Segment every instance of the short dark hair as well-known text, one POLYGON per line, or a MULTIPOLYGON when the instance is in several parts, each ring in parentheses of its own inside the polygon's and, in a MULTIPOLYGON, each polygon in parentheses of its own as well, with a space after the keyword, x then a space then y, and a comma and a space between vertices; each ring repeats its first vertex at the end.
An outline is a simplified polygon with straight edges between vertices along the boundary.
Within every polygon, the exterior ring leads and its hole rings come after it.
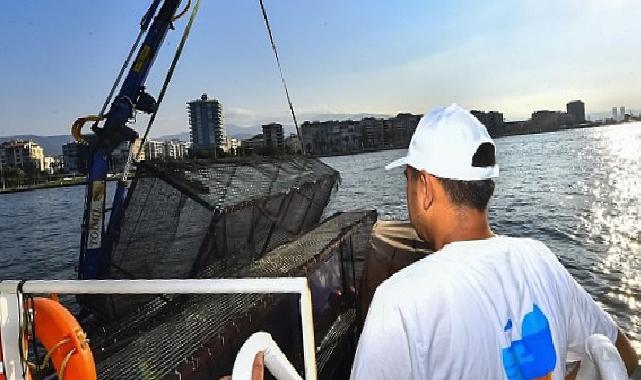
MULTIPOLYGON (((462 206, 470 207, 476 210, 483 211, 487 209, 490 199, 493 194, 496 185, 492 179, 465 181, 436 177, 441 183, 445 192, 452 203, 462 206)), ((473 156, 471 165, 474 167, 487 167, 494 166, 496 162, 494 145, 490 143, 482 143, 473 156)), ((414 178, 418 178, 419 171, 410 166, 414 178)))
POLYGON ((445 192, 450 200, 455 204, 472 208, 476 210, 483 211, 488 207, 489 201, 495 189, 495 182, 491 179, 468 181, 456 180, 440 178, 437 177, 441 183, 445 192))

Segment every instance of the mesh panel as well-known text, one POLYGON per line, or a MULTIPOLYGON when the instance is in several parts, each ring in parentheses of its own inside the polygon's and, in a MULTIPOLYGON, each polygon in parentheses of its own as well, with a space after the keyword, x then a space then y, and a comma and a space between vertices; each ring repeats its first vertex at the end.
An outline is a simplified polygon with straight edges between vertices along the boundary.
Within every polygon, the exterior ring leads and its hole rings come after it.
MULTIPOLYGON (((246 337, 258 330, 270 332, 288 357, 301 370, 301 343, 297 299, 282 297, 247 295, 213 295, 209 296, 187 296, 180 304, 151 302, 127 319, 121 321, 105 335, 92 340, 93 352, 103 352, 97 363, 100 379, 159 379, 177 373, 186 378, 217 378, 230 371, 233 357, 246 337), (148 312, 146 319, 139 317, 148 312)), ((330 294, 337 288, 345 290, 350 281, 344 275, 351 272, 352 261, 345 258, 363 254, 353 250, 352 240, 367 239, 376 218, 375 211, 338 214, 296 240, 276 248, 257 260, 240 266, 233 260, 224 260, 201 270, 204 277, 275 277, 307 274, 312 292, 319 370, 322 375, 325 365, 336 355, 343 352, 338 348, 341 342, 353 336, 353 306, 346 301, 332 304, 330 294)))
MULTIPOLYGON (((130 191, 119 236, 115 240, 110 269, 103 277, 121 279, 144 278, 208 278, 308 276, 314 305, 315 334, 319 343, 320 372, 333 355, 340 355, 342 343, 353 329, 353 307, 349 297, 336 298, 354 288, 357 274, 354 264, 362 254, 377 214, 373 210, 338 214, 318 226, 320 218, 339 177, 337 172, 317 160, 294 156, 288 161, 266 159, 223 161, 147 162, 140 165, 130 191)), ((255 330, 268 331, 298 368, 302 370, 301 337, 297 298, 289 296, 223 295, 199 296, 114 296, 87 296, 79 299, 87 315, 83 323, 90 336, 100 379, 149 379, 170 378, 177 373, 184 378, 217 378, 230 372, 235 354, 244 340, 255 330)))
MULTIPOLYGON (((308 231, 317 224, 328 201, 328 195, 337 182, 339 173, 317 160, 301 157, 290 157, 287 161, 271 159, 237 159, 233 160, 144 162, 139 166, 129 194, 120 232, 115 240, 108 273, 101 274, 103 278, 128 279, 187 278, 202 277, 201 270, 223 259, 232 259, 242 263, 261 257, 266 252, 308 231)), ((85 296, 78 301, 97 318, 105 320, 117 319, 151 301, 151 297, 85 296)))

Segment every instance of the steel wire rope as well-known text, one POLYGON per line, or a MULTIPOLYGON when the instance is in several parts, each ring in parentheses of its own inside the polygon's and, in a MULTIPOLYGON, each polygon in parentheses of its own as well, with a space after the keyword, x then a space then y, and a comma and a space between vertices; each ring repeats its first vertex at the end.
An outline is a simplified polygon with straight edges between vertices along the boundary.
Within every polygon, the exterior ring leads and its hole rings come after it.
MULTIPOLYGON (((100 116, 104 116, 104 113, 108 105, 110 104, 114 94, 117 87, 121 81, 122 77, 141 41, 143 34, 147 31, 148 27, 148 21, 151 16, 149 10, 142 18, 140 22, 140 30, 137 37, 120 69, 118 76, 114 82, 110 91, 104 102, 102 107, 98 115, 100 116)), ((99 124, 99 120, 96 120, 93 125, 94 129, 99 124)))
POLYGON ((268 17, 267 12, 263 0, 259 0, 260 5, 263 17, 269 37, 271 44, 272 49, 275 56, 276 62, 279 70, 281 81, 283 85, 288 103, 296 130, 301 146, 301 150, 304 155, 305 153, 305 149, 301 134, 291 99, 283 72, 277 49, 273 36, 268 17))
POLYGON ((174 22, 181 18, 186 14, 188 10, 191 6, 191 0, 188 0, 188 2, 184 9, 172 18, 172 22, 174 22))
MULTIPOLYGON (((135 155, 135 160, 139 162, 140 154, 143 149, 150 130, 156 118, 158 111, 163 100, 172 77, 183 50, 185 44, 189 35, 194 21, 199 11, 201 0, 197 0, 195 4, 180 41, 177 47, 175 54, 160 91, 155 109, 150 118, 144 134, 139 145, 138 151, 135 155)), ((126 182, 132 162, 134 159, 133 146, 130 150, 127 162, 124 169, 123 168, 122 180, 126 182)))

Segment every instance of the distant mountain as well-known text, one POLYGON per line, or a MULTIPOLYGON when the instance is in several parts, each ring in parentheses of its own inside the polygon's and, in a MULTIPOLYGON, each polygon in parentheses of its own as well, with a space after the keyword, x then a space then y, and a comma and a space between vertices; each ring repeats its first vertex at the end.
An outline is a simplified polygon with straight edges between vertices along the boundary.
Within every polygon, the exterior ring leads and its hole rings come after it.
POLYGON ((55 156, 62 155, 62 146, 68 142, 73 141, 73 137, 70 135, 39 136, 39 135, 15 135, 9 136, 0 137, 0 143, 3 142, 13 140, 30 140, 35 142, 42 146, 44 151, 45 156, 55 156))
POLYGON ((351 113, 318 113, 316 114, 303 114, 303 120, 316 121, 344 120, 353 120, 357 121, 368 117, 383 118, 387 118, 392 117, 397 115, 365 113, 349 114, 351 113))
POLYGON ((182 132, 177 134, 176 134, 157 136, 159 137, 153 137, 154 140, 166 141, 173 140, 178 140, 187 142, 190 141, 190 136, 189 132, 182 132))
MULTIPOLYGON (((225 126, 228 136, 231 137, 236 138, 240 140, 247 139, 257 134, 262 133, 262 127, 259 126, 255 127, 242 127, 234 125, 227 125, 225 126)), ((182 132, 177 134, 165 135, 154 137, 155 140, 159 140, 164 141, 175 139, 182 141, 190 141, 190 132, 182 132)))

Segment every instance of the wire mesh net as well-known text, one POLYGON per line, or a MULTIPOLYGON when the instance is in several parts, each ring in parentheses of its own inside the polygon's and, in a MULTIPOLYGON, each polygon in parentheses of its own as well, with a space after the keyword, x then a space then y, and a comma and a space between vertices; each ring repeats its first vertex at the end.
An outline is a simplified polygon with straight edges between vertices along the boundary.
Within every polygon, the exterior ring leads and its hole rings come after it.
MULTIPOLYGON (((338 173, 318 160, 301 157, 292 157, 287 159, 145 162, 139 165, 130 190, 121 225, 104 278, 122 279, 177 278, 210 278, 307 276, 311 289, 320 370, 328 374, 336 372, 337 363, 353 355, 343 352, 354 348, 353 335, 357 274, 376 215, 373 211, 349 212, 335 215, 319 225, 325 207, 339 179, 338 173)), ((94 295, 78 298, 83 310, 83 325, 90 335, 100 379, 146 379, 171 378, 172 374, 180 374, 181 378, 216 378, 229 372, 236 352, 246 337, 256 330, 269 331, 296 366, 302 370, 302 345, 297 297, 248 295, 168 296, 94 295)))
MULTIPOLYGON (((226 295, 184 296, 180 303, 161 301, 146 304, 128 319, 123 320, 92 342, 93 351, 100 353, 97 364, 100 379, 157 379, 180 375, 181 378, 217 378, 230 372, 235 354, 246 338, 254 331, 268 331, 297 368, 302 371, 302 346, 297 296, 226 295)), ((261 258, 242 265, 227 260, 203 269, 202 276, 231 278, 258 277, 307 276, 311 288, 320 378, 334 378, 338 362, 353 357, 354 339, 355 294, 349 295, 356 283, 354 262, 357 257, 362 257, 376 216, 374 211, 338 213, 299 238, 270 251, 261 258)))
MULTIPOLYGON (((318 160, 297 156, 284 159, 251 159, 144 162, 139 166, 130 190, 119 233, 115 240, 107 272, 102 274, 102 278, 119 279, 155 279, 208 277, 202 273, 204 269, 223 260, 231 261, 239 265, 261 257, 268 251, 308 231, 318 223, 339 177, 337 172, 318 160)), ((154 302, 149 296, 129 297, 110 296, 106 297, 92 296, 79 298, 80 304, 98 320, 109 321, 120 318, 146 302, 154 302)))

